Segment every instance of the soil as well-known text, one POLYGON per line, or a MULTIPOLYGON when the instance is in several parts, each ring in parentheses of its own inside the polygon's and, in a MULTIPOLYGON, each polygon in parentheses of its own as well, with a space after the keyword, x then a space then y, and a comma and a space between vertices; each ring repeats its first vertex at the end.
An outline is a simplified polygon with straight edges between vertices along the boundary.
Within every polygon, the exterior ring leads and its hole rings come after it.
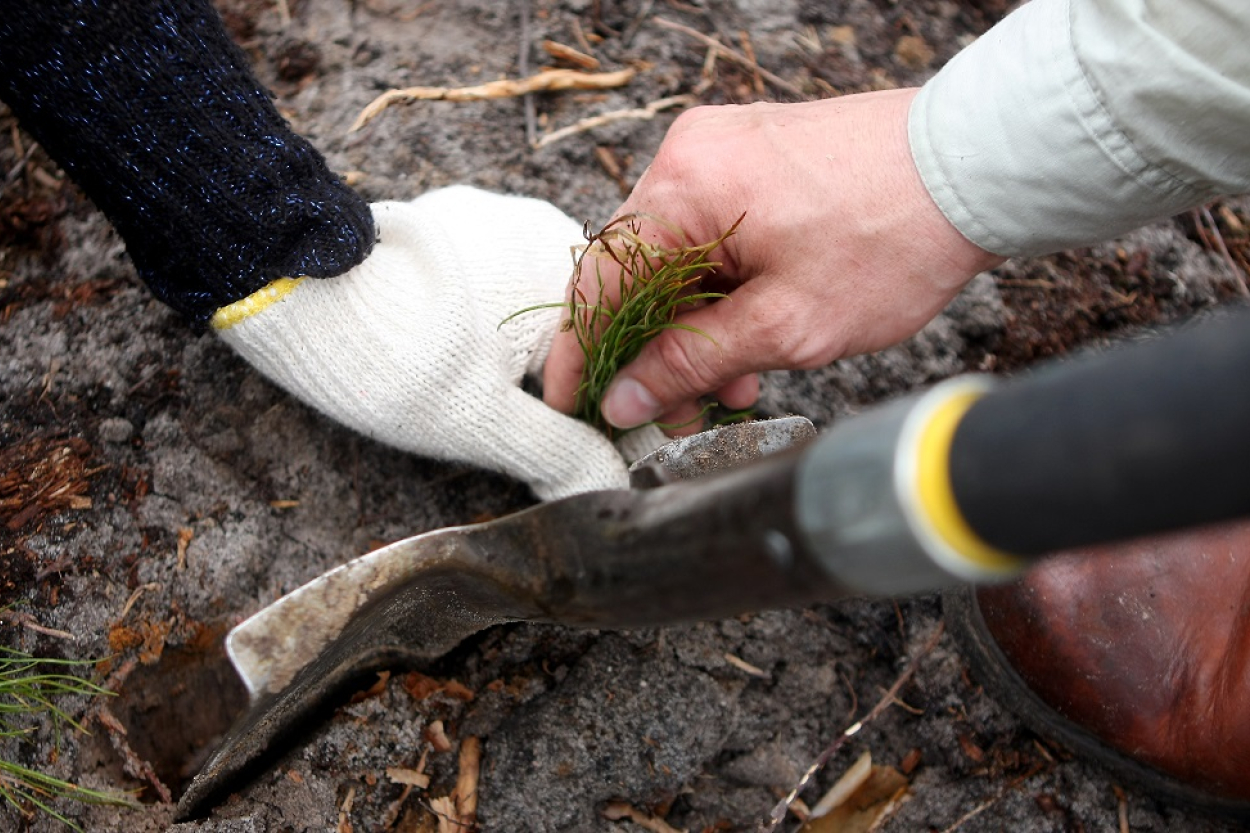
MULTIPOLYGON (((461 466, 397 455, 327 421, 268 384, 212 336, 198 337, 141 286, 110 227, 0 110, 0 551, 0 641, 38 654, 98 659, 97 672, 117 697, 69 703, 91 734, 47 728, 0 743, 0 754, 90 786, 138 791, 136 809, 57 804, 88 831, 434 831, 431 801, 452 792, 465 738, 483 741, 477 815, 483 831, 631 831, 645 828, 604 814, 616 802, 685 831, 753 830, 828 744, 872 706, 941 625, 937 599, 854 600, 646 632, 600 633, 524 624, 491 628, 417 676, 401 669, 362 688, 204 819, 175 825, 170 803, 243 701, 220 649, 224 631, 281 594, 372 547, 428 530, 504 515, 533 502, 524 485, 461 466), (416 769, 423 760, 429 788, 406 788, 387 768, 416 769)), ((539 46, 545 38, 589 51, 608 69, 636 66, 638 77, 618 90, 534 95, 535 131, 540 135, 588 116, 689 93, 708 103, 791 100, 918 83, 1006 12, 1002 0, 622 2, 532 0, 523 26, 520 5, 471 0, 220 0, 225 18, 286 114, 369 199, 404 198, 453 182, 548 198, 576 218, 602 224, 646 165, 674 116, 616 123, 534 150, 527 144, 525 103, 517 99, 469 103, 425 102, 387 111, 357 134, 346 130, 364 106, 390 86, 474 84, 519 75, 522 44, 530 68, 555 63, 539 46), (785 86, 722 58, 705 74, 707 46, 657 20, 677 21, 754 57, 785 86)), ((1226 201, 1090 249, 1014 262, 981 277, 921 334, 897 348, 811 372, 773 372, 766 380, 761 412, 804 414, 823 427, 874 402, 968 370, 1010 373, 1079 347, 1138 334, 1232 298, 1248 267, 1247 201, 1226 201)), ((909 796, 882 831, 1232 830, 1229 826, 1120 787, 1102 771, 1027 731, 977 687, 947 635, 940 636, 891 707, 855 736, 802 796, 812 804, 861 751, 906 772, 909 796)), ((58 822, 0 808, 0 827, 34 831, 61 830, 58 822)))

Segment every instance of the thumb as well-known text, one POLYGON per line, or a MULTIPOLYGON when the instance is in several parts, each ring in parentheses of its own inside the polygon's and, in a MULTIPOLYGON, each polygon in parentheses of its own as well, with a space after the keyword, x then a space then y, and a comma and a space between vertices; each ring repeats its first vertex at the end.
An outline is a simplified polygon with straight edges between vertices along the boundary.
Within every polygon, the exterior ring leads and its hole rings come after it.
POLYGON ((646 345, 636 360, 620 371, 605 395, 601 407, 605 419, 616 428, 629 428, 677 413, 697 413, 697 400, 703 395, 720 390, 757 371, 779 366, 774 350, 767 346, 775 340, 766 335, 774 330, 769 321, 756 315, 752 303, 756 294, 749 282, 726 298, 679 316, 674 320, 681 328, 667 329, 646 345))

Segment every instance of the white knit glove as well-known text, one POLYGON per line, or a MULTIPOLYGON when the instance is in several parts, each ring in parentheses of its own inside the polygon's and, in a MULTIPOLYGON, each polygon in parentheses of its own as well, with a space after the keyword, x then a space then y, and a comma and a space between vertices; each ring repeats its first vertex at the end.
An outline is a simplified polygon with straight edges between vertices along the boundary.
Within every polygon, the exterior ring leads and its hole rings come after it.
POLYGON ((379 232, 375 248, 361 265, 332 279, 284 279, 217 312, 212 324, 224 341, 274 382, 313 407, 369 437, 416 454, 491 468, 528 482, 540 499, 549 500, 588 490, 628 488, 626 463, 603 433, 554 410, 518 387, 525 374, 539 374, 562 311, 555 308, 528 313, 499 324, 523 308, 562 300, 571 267, 570 247, 582 241, 580 226, 544 200, 497 195, 461 186, 430 192, 410 202, 383 202, 371 206, 379 232))

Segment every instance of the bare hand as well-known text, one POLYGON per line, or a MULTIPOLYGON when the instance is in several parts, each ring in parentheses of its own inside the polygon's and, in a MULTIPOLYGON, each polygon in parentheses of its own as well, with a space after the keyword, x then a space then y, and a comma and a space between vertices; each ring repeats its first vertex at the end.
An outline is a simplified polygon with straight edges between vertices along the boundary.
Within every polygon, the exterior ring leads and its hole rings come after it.
MULTIPOLYGON (((704 107, 686 112, 673 124, 655 159, 616 216, 637 212, 664 218, 695 243, 716 239, 745 211, 741 229, 712 256, 724 264, 707 287, 728 292, 730 297, 680 315, 677 320, 708 335, 670 329, 654 339, 611 385, 601 407, 608 422, 623 429, 654 420, 679 424, 699 414, 698 398, 713 391, 725 406, 748 407, 759 396, 756 372, 769 369, 812 369, 849 355, 884 349, 919 331, 974 275, 1002 261, 969 242, 948 222, 931 199, 912 161, 907 136, 907 114, 915 89, 864 94, 809 103, 704 107)), ((544 373, 545 400, 559 410, 571 412, 582 368, 582 355, 570 333, 557 334, 544 373)), ((657 222, 643 228, 643 236, 671 246, 682 242, 657 222)), ((616 286, 615 276, 607 275, 606 286, 616 286)))

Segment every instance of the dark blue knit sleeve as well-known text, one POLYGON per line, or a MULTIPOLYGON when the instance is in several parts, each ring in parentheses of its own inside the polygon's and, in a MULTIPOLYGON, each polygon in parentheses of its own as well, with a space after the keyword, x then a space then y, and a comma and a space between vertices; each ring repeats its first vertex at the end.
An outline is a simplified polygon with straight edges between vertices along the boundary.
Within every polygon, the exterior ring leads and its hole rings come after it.
POLYGON ((321 155, 305 140, 290 131, 207 0, 0 0, 0 98, 13 110, 22 125, 72 177, 118 230, 139 273, 158 297, 200 325, 217 309, 283 276, 327 277, 340 274, 363 260, 372 246, 375 232, 367 203, 330 171, 321 155))

